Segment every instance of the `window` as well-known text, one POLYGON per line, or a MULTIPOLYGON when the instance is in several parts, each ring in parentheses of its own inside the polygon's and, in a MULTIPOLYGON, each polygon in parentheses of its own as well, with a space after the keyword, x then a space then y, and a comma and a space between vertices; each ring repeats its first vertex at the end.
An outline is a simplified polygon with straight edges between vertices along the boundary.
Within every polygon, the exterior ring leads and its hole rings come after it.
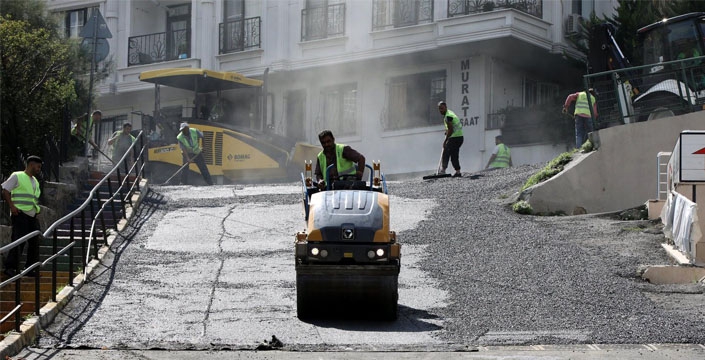
POLYGON ((255 17, 246 18, 245 5, 244 0, 224 0, 224 9, 223 22, 219 26, 219 53, 221 54, 242 51, 254 48, 259 48, 261 44, 261 38, 260 34, 261 26, 261 17, 255 17))
POLYGON ((446 98, 446 70, 398 77, 390 79, 388 91, 388 110, 384 125, 384 130, 395 130, 438 125, 442 124, 437 108, 437 103, 446 98))
POLYGON ((373 3, 373 30, 381 30, 391 28, 410 26, 433 21, 433 1, 429 0, 375 0, 373 3))
POLYGON ((345 32, 345 3, 340 0, 306 0, 306 8, 302 10, 301 37, 301 41, 306 41, 326 38, 343 35, 345 32))
POLYGON ((243 20, 245 12, 244 5, 244 0, 224 0, 224 17, 223 21, 225 22, 239 20, 243 20))
POLYGON ((323 110, 323 127, 331 129, 336 136, 353 135, 357 133, 357 123, 356 119, 357 101, 357 84, 344 84, 335 86, 324 88, 322 92, 323 110))
POLYGON ((555 84, 539 82, 533 79, 525 78, 524 83, 524 107, 528 107, 541 104, 547 104, 554 100, 557 95, 558 97, 558 85, 555 84))
POLYGON ((79 35, 85 24, 92 8, 82 8, 84 9, 79 9, 67 11, 64 16, 64 21, 60 23, 60 33, 67 38, 79 38, 79 35))

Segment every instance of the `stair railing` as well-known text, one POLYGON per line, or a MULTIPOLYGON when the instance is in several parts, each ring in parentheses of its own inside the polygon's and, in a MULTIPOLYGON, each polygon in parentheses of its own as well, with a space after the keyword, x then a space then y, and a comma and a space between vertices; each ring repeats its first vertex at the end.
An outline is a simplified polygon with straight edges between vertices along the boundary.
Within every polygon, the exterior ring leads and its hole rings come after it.
POLYGON ((115 198, 123 200, 123 215, 125 215, 124 201, 130 201, 134 192, 139 190, 139 183, 144 174, 146 153, 146 144, 144 132, 140 131, 136 140, 117 164, 94 187, 90 192, 87 198, 79 207, 50 225, 46 231, 34 231, 0 248, 0 256, 36 237, 52 239, 52 255, 45 260, 36 262, 17 274, 0 283, 0 289, 15 283, 15 307, 4 315, 0 321, 1 325, 14 317, 14 330, 19 333, 22 320, 21 311, 24 304, 21 300, 21 283, 23 278, 36 272, 34 283, 34 314, 39 316, 40 308, 40 270, 51 263, 52 279, 52 293, 50 302, 56 302, 57 284, 57 259, 69 252, 69 277, 66 285, 74 287, 73 280, 74 276, 73 255, 74 247, 80 242, 82 254, 86 255, 83 264, 83 272, 91 259, 91 242, 95 238, 94 234, 97 221, 101 218, 101 225, 105 239, 107 239, 107 230, 102 217, 109 203, 115 214, 115 198), (58 243, 58 227, 65 223, 70 223, 68 244, 60 249, 58 243), (128 155, 132 157, 135 153, 139 155, 124 177, 120 176, 119 167, 126 159, 128 155), (110 199, 101 200, 98 193, 101 186, 107 182, 111 193, 110 199), (92 217, 88 239, 86 239, 86 213, 90 209, 92 217), (111 182, 113 173, 117 176, 118 187, 113 192, 111 182), (103 202, 97 213, 93 213, 93 201, 103 202), (76 217, 80 215, 80 226, 77 230, 74 222, 76 217), (130 183, 130 174, 134 174, 135 180, 130 183), (80 239, 77 239, 76 230, 80 232, 80 239))

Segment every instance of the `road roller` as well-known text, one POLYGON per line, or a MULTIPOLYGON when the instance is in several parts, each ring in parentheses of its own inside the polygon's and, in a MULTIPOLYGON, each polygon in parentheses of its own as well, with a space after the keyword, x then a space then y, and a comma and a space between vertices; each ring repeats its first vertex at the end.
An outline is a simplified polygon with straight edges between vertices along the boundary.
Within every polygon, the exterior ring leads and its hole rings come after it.
POLYGON ((389 198, 386 182, 379 162, 366 165, 369 175, 368 181, 344 176, 327 184, 324 189, 319 189, 312 179, 312 163, 308 161, 301 176, 305 220, 307 225, 306 230, 296 234, 295 255, 297 314, 300 319, 338 317, 343 314, 367 314, 376 319, 391 321, 397 319, 398 305, 398 277, 400 270, 401 246, 394 231, 389 230, 389 198))

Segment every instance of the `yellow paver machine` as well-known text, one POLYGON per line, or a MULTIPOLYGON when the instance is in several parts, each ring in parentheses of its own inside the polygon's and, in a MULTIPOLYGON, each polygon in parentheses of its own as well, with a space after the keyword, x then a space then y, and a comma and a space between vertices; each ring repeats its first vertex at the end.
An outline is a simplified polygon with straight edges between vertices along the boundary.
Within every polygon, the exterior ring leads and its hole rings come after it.
MULTIPOLYGON (((150 142, 148 156, 150 163, 150 175, 156 183, 161 183, 182 166, 182 157, 176 138, 181 122, 188 122, 191 126, 203 132, 202 148, 205 161, 212 176, 221 178, 225 183, 263 180, 272 181, 289 179, 294 181, 297 171, 289 167, 297 158, 315 156, 319 148, 302 142, 295 142, 284 136, 280 136, 269 130, 266 120, 263 89, 264 81, 245 77, 237 72, 222 72, 192 68, 170 68, 141 72, 139 80, 155 84, 155 103, 153 116, 143 115, 142 127, 149 135, 150 142), (194 93, 193 107, 180 106, 161 107, 161 87, 187 90, 194 93)), ((190 164, 189 171, 200 172, 195 164, 190 164)))

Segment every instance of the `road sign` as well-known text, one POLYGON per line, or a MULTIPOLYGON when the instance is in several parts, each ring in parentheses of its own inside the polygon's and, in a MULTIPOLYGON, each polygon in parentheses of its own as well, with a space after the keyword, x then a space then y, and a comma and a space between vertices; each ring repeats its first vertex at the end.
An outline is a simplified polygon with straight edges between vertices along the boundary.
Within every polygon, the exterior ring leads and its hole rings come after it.
MULTIPOLYGON (((110 48, 107 40, 103 38, 96 38, 95 55, 95 62, 99 62, 104 60, 107 56, 110 48)), ((90 54, 93 50, 93 38, 84 38, 81 45, 90 54)))
POLYGON ((91 14, 79 35, 84 38, 92 38, 94 37, 104 39, 108 38, 112 38, 112 34, 109 30, 105 20, 98 9, 94 9, 91 14))
POLYGON ((679 141, 680 153, 679 169, 673 169, 679 171, 679 178, 673 179, 682 182, 705 182, 705 131, 698 131, 689 130, 681 132, 679 141))

